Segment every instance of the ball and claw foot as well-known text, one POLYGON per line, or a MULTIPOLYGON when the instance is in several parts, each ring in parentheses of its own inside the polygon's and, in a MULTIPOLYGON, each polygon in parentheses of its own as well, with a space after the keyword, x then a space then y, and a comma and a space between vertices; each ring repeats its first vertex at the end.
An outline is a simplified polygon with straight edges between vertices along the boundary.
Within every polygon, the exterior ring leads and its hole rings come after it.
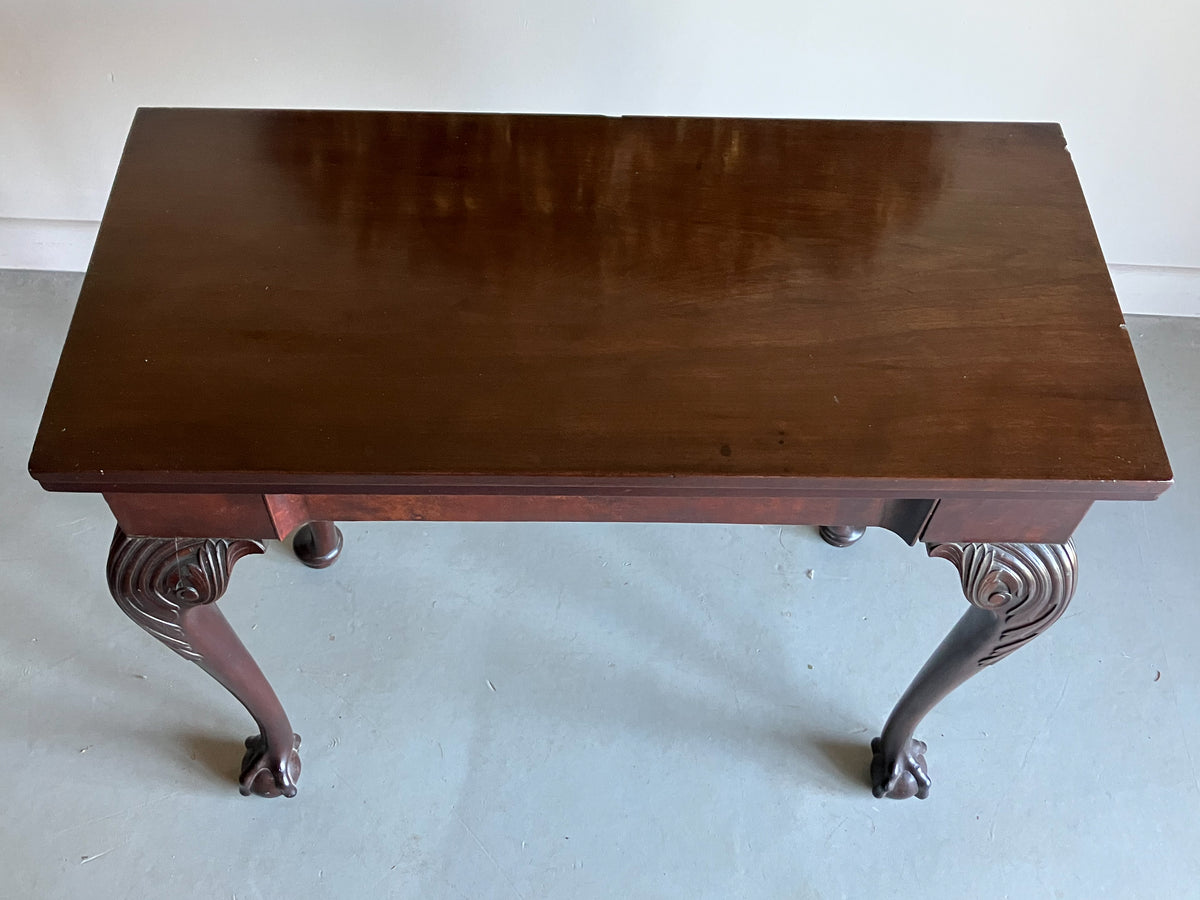
POLYGON ((261 735, 255 735, 246 739, 246 751, 239 780, 240 792, 243 796, 255 795, 268 798, 277 796, 294 797, 297 792, 296 782, 300 774, 301 764, 298 752, 301 740, 299 735, 294 735, 293 745, 282 759, 272 758, 265 738, 261 735))
POLYGON ((343 534, 333 522, 311 522, 302 526, 297 532, 293 542, 293 550, 297 558, 309 568, 322 569, 333 564, 339 556, 343 546, 343 534))
POLYGON ((895 759, 888 759, 884 752, 881 738, 874 738, 871 744, 873 755, 870 770, 873 793, 876 798, 904 799, 915 796, 919 799, 927 799, 931 782, 926 770, 925 752, 928 746, 923 742, 915 739, 909 741, 906 752, 895 759))
POLYGON ((844 548, 852 545, 862 538, 866 530, 865 526, 836 526, 824 525, 819 527, 820 537, 827 543, 835 547, 844 548))

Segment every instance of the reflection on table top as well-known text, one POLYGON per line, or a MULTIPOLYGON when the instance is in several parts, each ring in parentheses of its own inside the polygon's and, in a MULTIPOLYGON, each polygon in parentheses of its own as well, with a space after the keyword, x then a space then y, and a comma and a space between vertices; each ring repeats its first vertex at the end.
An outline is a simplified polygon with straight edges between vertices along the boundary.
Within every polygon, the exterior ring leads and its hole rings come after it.
POLYGON ((85 489, 164 483, 336 485, 443 476, 758 478, 933 481, 1029 490, 1049 482, 1086 492, 1152 496, 1164 489, 1170 471, 1078 182, 1057 125, 154 109, 139 112, 130 135, 30 466, 46 486, 85 489))

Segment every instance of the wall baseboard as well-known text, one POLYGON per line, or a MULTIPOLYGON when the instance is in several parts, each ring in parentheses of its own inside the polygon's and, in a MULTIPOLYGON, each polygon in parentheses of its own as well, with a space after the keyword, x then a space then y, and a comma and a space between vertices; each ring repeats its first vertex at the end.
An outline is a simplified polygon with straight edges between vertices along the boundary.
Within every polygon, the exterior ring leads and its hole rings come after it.
MULTIPOLYGON (((100 223, 89 221, 0 218, 0 268, 71 271, 85 271, 100 223)), ((1184 316, 1200 316, 1200 267, 1171 267, 1110 264, 1110 272, 1123 312, 1130 315, 1138 314, 1184 316)))
POLYGON ((1127 314, 1186 316, 1200 316, 1200 267, 1172 267, 1111 264, 1109 268, 1117 295, 1123 311, 1127 314))
POLYGON ((86 270, 99 225, 96 221, 58 220, 0 217, 0 268, 67 271, 82 271, 86 270))

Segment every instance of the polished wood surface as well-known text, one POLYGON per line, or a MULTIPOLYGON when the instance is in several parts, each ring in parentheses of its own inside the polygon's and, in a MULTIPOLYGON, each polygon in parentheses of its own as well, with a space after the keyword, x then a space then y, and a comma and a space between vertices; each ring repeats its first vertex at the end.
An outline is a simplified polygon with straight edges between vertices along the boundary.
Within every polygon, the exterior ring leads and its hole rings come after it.
POLYGON ((971 609, 932 655, 872 745, 875 796, 926 796, 930 782, 917 725, 940 699, 976 672, 1032 639, 1063 613, 1075 589, 1077 562, 1069 537, 1095 499, 1152 499, 1170 484, 1170 470, 1063 136, 1056 125, 900 123, 277 111, 141 110, 134 122, 32 455, 29 469, 49 489, 102 491, 118 522, 107 569, 112 596, 135 622, 224 685, 256 719, 239 778, 243 793, 295 795, 300 741, 270 684, 217 608, 235 561, 290 533, 297 558, 316 569, 333 564, 344 545, 336 520, 435 519, 736 522, 822 525, 826 541, 847 547, 869 526, 883 527, 956 563, 971 609))
POLYGON ((341 491, 559 491, 563 484, 668 493, 873 491, 875 496, 1007 495, 1150 498, 1172 477, 1071 160, 1056 125, 907 123, 335 112, 148 109, 134 122, 31 459, 30 470, 47 488, 72 490, 327 493, 341 491))

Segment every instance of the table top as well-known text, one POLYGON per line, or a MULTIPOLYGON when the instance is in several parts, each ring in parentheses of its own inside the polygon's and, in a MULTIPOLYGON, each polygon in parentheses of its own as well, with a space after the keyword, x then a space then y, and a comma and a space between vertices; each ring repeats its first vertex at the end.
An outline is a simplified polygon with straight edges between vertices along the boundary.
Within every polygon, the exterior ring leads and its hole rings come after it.
POLYGON ((1151 498, 1169 486, 1171 473, 1088 211, 1059 126, 1048 124, 926 123, 362 112, 142 109, 134 120, 30 461, 30 471, 46 488, 67 490, 401 490, 415 485, 592 483, 905 492, 1151 498))

